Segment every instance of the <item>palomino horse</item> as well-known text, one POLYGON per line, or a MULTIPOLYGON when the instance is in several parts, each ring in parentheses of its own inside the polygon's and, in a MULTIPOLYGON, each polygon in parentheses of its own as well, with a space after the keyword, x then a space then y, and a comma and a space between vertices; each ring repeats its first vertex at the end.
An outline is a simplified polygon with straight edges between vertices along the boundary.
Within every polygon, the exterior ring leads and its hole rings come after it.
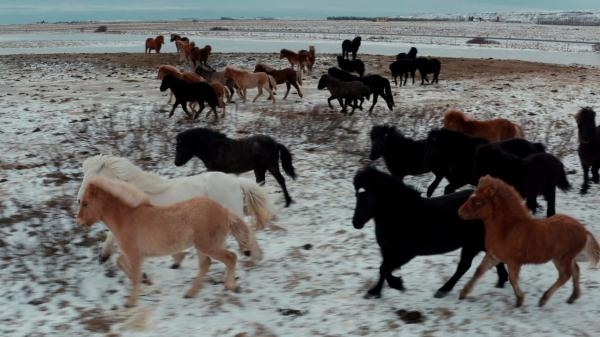
POLYGON ((460 299, 464 299, 472 290, 477 280, 491 267, 501 262, 506 263, 510 282, 516 296, 516 307, 521 306, 525 296, 518 283, 520 269, 523 264, 541 264, 552 260, 560 274, 557 281, 544 293, 539 302, 539 306, 543 306, 557 289, 568 281, 571 276, 573 280, 573 291, 567 302, 572 303, 580 297, 579 268, 575 258, 584 250, 592 265, 597 265, 600 259, 600 245, 591 233, 578 221, 566 215, 559 214, 543 219, 533 218, 523 204, 519 193, 512 187, 501 180, 490 176, 484 176, 479 181, 477 188, 465 203, 459 208, 458 213, 463 219, 482 219, 485 226, 485 238, 486 254, 472 279, 465 286, 460 294, 460 299))
POLYGON ((102 219, 115 235, 122 252, 117 261, 118 266, 127 274, 133 285, 130 295, 126 302, 125 307, 135 306, 138 299, 142 277, 142 265, 144 258, 173 254, 192 246, 196 247, 199 263, 199 271, 191 287, 185 294, 186 298, 194 297, 202 288, 204 278, 213 258, 222 262, 227 266, 225 277, 225 287, 230 290, 236 290, 235 269, 237 258, 236 254, 224 248, 227 235, 231 232, 237 241, 242 252, 257 261, 263 256, 252 232, 241 218, 211 199, 203 197, 194 198, 168 206, 156 206, 151 203, 150 197, 131 184, 99 176, 90 179, 85 189, 77 216, 77 222, 87 228, 102 219))
MULTIPOLYGON (((251 216, 255 229, 262 229, 271 221, 274 216, 272 204, 264 189, 256 183, 249 179, 220 172, 206 172, 192 176, 172 178, 165 178, 155 173, 144 171, 125 158, 105 155, 98 155, 87 158, 82 164, 83 178, 77 197, 79 204, 84 192, 84 187, 90 178, 96 175, 101 175, 112 179, 126 181, 134 185, 148 195, 153 204, 165 206, 195 197, 205 196, 218 202, 232 212, 241 217, 245 214, 251 216)), ((99 259, 101 263, 105 262, 111 255, 115 249, 113 234, 109 232, 103 244, 99 259)), ((185 254, 175 254, 173 268, 178 268, 185 254)))
POLYGON ((495 142, 513 138, 524 138, 524 134, 523 130, 520 126, 513 122, 503 118, 491 119, 492 120, 480 121, 474 120, 466 116, 463 111, 455 109, 448 109, 444 115, 444 128, 456 131, 461 132, 472 137, 476 137, 483 138, 491 142, 495 142))
POLYGON ((272 100, 273 104, 275 104, 275 98, 276 82, 273 77, 263 72, 253 73, 244 70, 238 69, 232 66, 226 66, 224 74, 225 78, 233 80, 237 89, 237 93, 243 100, 245 103, 247 96, 246 98, 247 88, 258 88, 258 93, 253 100, 254 103, 260 95, 261 96, 263 92, 263 87, 267 86, 269 93, 268 99, 272 100))
POLYGON ((286 58, 290 64, 293 70, 295 64, 297 65, 299 70, 303 70, 307 68, 310 63, 308 53, 297 53, 287 49, 281 49, 280 54, 280 59, 286 58))
POLYGON ((150 53, 152 49, 156 51, 156 53, 160 53, 161 48, 164 43, 164 37, 163 35, 159 35, 155 38, 147 38, 145 44, 145 53, 150 53))

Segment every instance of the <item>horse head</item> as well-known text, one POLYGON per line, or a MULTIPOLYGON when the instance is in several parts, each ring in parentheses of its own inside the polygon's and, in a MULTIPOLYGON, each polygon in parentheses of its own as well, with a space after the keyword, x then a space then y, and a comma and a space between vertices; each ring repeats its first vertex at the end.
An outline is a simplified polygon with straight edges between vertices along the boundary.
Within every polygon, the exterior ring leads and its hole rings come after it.
POLYGON ((190 142, 184 133, 181 133, 176 136, 176 149, 175 160, 174 162, 176 166, 181 166, 185 164, 193 157, 194 151, 189 144, 190 142))
POLYGON ((100 220, 100 214, 97 203, 94 199, 97 197, 98 187, 93 183, 88 183, 84 190, 83 196, 81 197, 79 205, 79 209, 76 218, 76 222, 81 225, 85 227, 89 227, 96 222, 100 220))
POLYGON ((388 138, 391 132, 395 131, 395 127, 387 125, 377 125, 372 127, 370 134, 371 144, 371 149, 369 157, 370 160, 375 160, 382 156, 387 143, 388 138))
POLYGON ((323 74, 319 80, 317 88, 320 90, 321 90, 327 87, 329 82, 329 78, 328 75, 324 74, 324 76, 323 74))
POLYGON ((575 118, 577 123, 578 131, 578 138, 580 143, 584 144, 588 144, 593 141, 596 137, 595 111, 589 107, 584 107, 575 114, 575 118))
POLYGON ((372 170, 377 170, 369 166, 361 170, 354 176, 353 184, 355 189, 356 203, 352 221, 354 228, 359 229, 363 228, 368 221, 374 217, 375 212, 377 205, 377 201, 375 195, 369 186, 369 182, 372 170))
POLYGON ((161 92, 163 92, 172 87, 173 83, 176 81, 176 77, 170 74, 166 74, 163 78, 161 82, 160 88, 159 88, 161 92))

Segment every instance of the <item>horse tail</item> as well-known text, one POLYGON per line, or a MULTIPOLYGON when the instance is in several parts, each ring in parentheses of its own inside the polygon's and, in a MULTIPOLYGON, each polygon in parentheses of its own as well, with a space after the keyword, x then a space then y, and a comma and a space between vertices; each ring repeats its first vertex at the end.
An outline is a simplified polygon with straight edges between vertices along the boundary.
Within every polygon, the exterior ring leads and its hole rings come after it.
POLYGON ((301 85, 302 85, 302 72, 300 69, 296 71, 298 84, 301 85))
POLYGON ((255 262, 262 260, 262 252, 256 240, 254 230, 248 227, 244 221, 238 216, 232 212, 228 212, 228 221, 229 228, 234 237, 239 245, 240 251, 242 251, 244 255, 249 256, 255 262))
POLYGON ((280 153, 282 166, 287 175, 293 178, 294 179, 296 179, 296 175, 295 170, 292 164, 292 158, 291 154, 287 148, 283 145, 279 143, 277 143, 278 148, 280 153))
POLYGON ((557 185, 561 190, 565 192, 571 189, 571 186, 566 176, 566 173, 563 165, 560 162, 560 170, 558 178, 557 185))
POLYGON ((240 185, 244 199, 244 206, 248 215, 254 218, 254 225, 256 229, 263 229, 267 223, 271 221, 274 217, 273 205, 271 203, 264 189, 252 180, 240 177, 239 180, 240 185))
POLYGON ((392 107, 395 106, 395 105, 392 92, 390 82, 386 79, 384 82, 384 89, 385 93, 388 98, 389 101, 388 102, 391 106, 390 105, 390 110, 392 110, 392 107))
POLYGON ((600 261, 600 245, 594 236, 591 232, 587 231, 587 240, 585 248, 585 252, 589 259, 592 266, 597 266, 600 261))

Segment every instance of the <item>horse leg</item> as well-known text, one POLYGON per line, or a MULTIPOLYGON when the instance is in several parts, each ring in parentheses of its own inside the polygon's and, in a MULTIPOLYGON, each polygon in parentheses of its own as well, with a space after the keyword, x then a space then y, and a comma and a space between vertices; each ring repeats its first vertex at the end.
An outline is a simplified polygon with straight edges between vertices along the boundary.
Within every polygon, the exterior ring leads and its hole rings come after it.
POLYGON ((176 96, 175 102, 172 107, 172 109, 169 114, 168 116, 169 118, 172 117, 176 108, 180 103, 177 99, 177 98, 176 96))
POLYGON ((409 256, 404 256, 398 259, 396 259, 390 262, 390 273, 386 275, 385 279, 390 287, 401 291, 405 291, 405 287, 404 287, 402 278, 399 276, 394 276, 391 272, 396 269, 401 267, 415 257, 414 255, 407 255, 409 256))
POLYGON ((283 100, 285 100, 289 93, 291 88, 290 82, 286 82, 286 86, 287 90, 283 98, 283 100))
POLYGON ((582 163, 583 179, 583 183, 581 187, 580 194, 586 194, 589 188, 589 177, 590 165, 582 163))
POLYGON ((526 204, 527 208, 531 210, 533 214, 535 214, 539 205, 537 202, 536 196, 534 196, 526 198, 526 204))
POLYGON ((508 271, 509 275, 508 276, 514 292, 516 297, 516 302, 515 306, 518 307, 522 306, 524 299, 524 294, 522 290, 519 285, 518 281, 521 265, 514 263, 507 263, 508 271))
POLYGON ((258 98, 258 97, 262 95, 263 91, 263 89, 261 85, 258 85, 258 92, 254 99, 253 100, 254 103, 258 98))
POLYGON ((457 282, 466 272, 470 268, 473 259, 477 254, 480 250, 464 247, 462 247, 460 259, 455 272, 452 276, 434 295, 435 298, 441 298, 447 295, 453 288, 457 282))
POLYGON ((381 298, 381 292, 384 282, 392 272, 393 268, 390 265, 388 260, 384 257, 379 269, 379 278, 375 286, 368 290, 367 294, 363 297, 368 298, 381 298))
POLYGON ((114 239, 114 235, 109 231, 107 234, 105 241, 103 242, 101 252, 99 256, 99 263, 102 264, 108 260, 117 247, 114 239))
MULTIPOLYGON (((303 96, 303 95, 300 88, 296 82, 292 82, 292 84, 297 91, 298 94, 301 99, 303 96)), ((288 87, 288 92, 289 90, 289 85, 288 87)), ((286 95, 287 97, 287 92, 286 95)))
POLYGON ((120 256, 117 262, 119 266, 126 273, 130 279, 132 283, 132 289, 128 298, 126 302, 125 307, 133 307, 137 302, 139 295, 142 278, 141 267, 142 262, 142 258, 136 253, 126 253, 124 258, 122 258, 123 255, 120 256))
MULTIPOLYGON (((572 269, 572 262, 575 259, 570 257, 568 261, 564 258, 561 260, 554 259, 553 262, 558 270, 559 274, 557 281, 544 293, 539 302, 540 307, 544 305, 556 290, 566 283, 571 275, 572 269)), ((509 267, 509 279, 511 271, 509 267)))
POLYGON ((372 112, 377 101, 378 97, 378 93, 375 92, 373 95, 373 102, 369 110, 369 114, 370 116, 372 112))
POLYGON ((257 184, 262 185, 266 184, 265 183, 265 175, 267 170, 265 168, 259 167, 261 168, 255 168, 254 171, 255 176, 257 184))
POLYGON ((555 208, 555 195, 556 193, 555 186, 550 186, 544 194, 544 197, 547 203, 547 217, 549 217, 555 214, 556 213, 555 208))
POLYGON ((496 263, 496 267, 498 278, 498 280, 495 286, 497 288, 504 288, 505 284, 508 280, 508 273, 505 267, 504 263, 498 263, 497 265, 496 263))
POLYGON ((193 117, 189 112, 187 108, 187 106, 186 102, 182 102, 180 103, 182 107, 182 108, 188 117, 191 118, 193 117))
POLYGON ((434 181, 430 184, 427 190, 427 197, 431 197, 437 187, 441 181, 444 177, 443 175, 436 174, 435 177, 434 181))
POLYGON ((195 113, 194 118, 195 119, 197 119, 198 118, 205 107, 204 101, 201 99, 200 99, 197 101, 199 106, 199 110, 195 113))
POLYGON ((456 189, 460 187, 455 184, 451 182, 445 187, 444 191, 444 195, 452 193, 456 191, 456 189))
POLYGON ((486 254, 482 261, 478 267, 474 275, 463 288, 460 293, 459 299, 464 299, 473 289, 475 284, 485 273, 488 270, 495 265, 500 262, 490 255, 491 254, 486 253, 486 254))
POLYGON ((190 289, 185 293, 184 298, 192 298, 202 289, 203 283, 205 276, 209 269, 211 262, 211 258, 204 254, 199 250, 197 250, 199 269, 198 273, 190 289))
POLYGON ((575 302, 580 296, 580 287, 579 280, 580 274, 579 267, 575 260, 573 260, 571 266, 571 271, 573 282, 573 291, 571 295, 567 301, 567 303, 571 304, 575 302))
POLYGON ((182 262, 184 258, 187 254, 187 252, 183 251, 172 255, 173 263, 170 268, 173 269, 178 269, 181 265, 182 262))
POLYGON ((174 95, 172 90, 169 89, 169 95, 168 102, 166 103, 170 104, 172 99, 174 95))
POLYGON ((333 96, 330 96, 327 101, 328 101, 328 104, 331 109, 334 109, 331 103, 332 100, 335 99, 333 96))
POLYGON ((345 103, 344 99, 338 97, 337 99, 339 103, 342 108, 341 112, 345 114, 346 112, 347 114, 347 105, 346 107, 347 101, 345 103))
POLYGON ((596 184, 600 182, 600 178, 599 173, 600 165, 596 164, 593 164, 591 170, 592 178, 592 182, 596 183, 596 184))
POLYGON ((207 255, 216 260, 220 261, 224 263, 226 267, 226 271, 224 284, 226 289, 234 291, 238 291, 238 287, 235 280, 235 267, 237 259, 237 255, 230 251, 225 249, 221 249, 216 251, 206 252, 207 255))
POLYGON ((289 194, 287 189, 286 186, 285 180, 279 169, 279 164, 276 162, 275 164, 268 168, 268 170, 275 178, 282 189, 284 194, 285 202, 285 207, 289 207, 292 201, 292 199, 289 194))

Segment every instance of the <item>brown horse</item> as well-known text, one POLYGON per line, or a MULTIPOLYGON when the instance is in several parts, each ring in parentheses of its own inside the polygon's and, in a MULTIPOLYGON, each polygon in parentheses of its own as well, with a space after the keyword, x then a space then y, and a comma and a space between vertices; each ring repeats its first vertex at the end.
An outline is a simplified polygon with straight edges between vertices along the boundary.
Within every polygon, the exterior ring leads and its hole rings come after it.
POLYGON ((555 291, 572 277, 573 281, 573 291, 567 302, 572 303, 580 297, 579 268, 575 259, 584 250, 593 265, 597 265, 600 259, 600 245, 591 233, 578 221, 566 215, 555 215, 542 219, 533 218, 523 203, 519 193, 511 186, 496 178, 485 176, 479 180, 477 188, 465 203, 459 208, 458 215, 464 219, 483 219, 485 227, 485 239, 486 255, 472 278, 465 286, 460 294, 460 299, 464 299, 472 290, 476 282, 486 271, 500 262, 506 263, 510 281, 516 296, 516 307, 522 306, 524 295, 518 283, 520 269, 523 264, 541 264, 552 260, 558 270, 559 276, 557 281, 544 293, 539 302, 539 306, 543 306, 555 291))
POLYGON ((312 45, 309 46, 308 55, 309 63, 308 68, 311 73, 316 59, 316 54, 315 47, 312 45))
POLYGON ((209 56, 211 53, 212 49, 210 45, 206 45, 206 46, 202 48, 194 47, 191 48, 190 53, 189 60, 191 61, 194 68, 198 65, 196 64, 202 64, 207 65, 207 61, 209 56))
POLYGON ((297 71, 291 68, 287 68, 279 70, 277 70, 267 65, 259 63, 255 67, 254 72, 264 72, 271 76, 275 79, 276 84, 286 83, 287 90, 283 98, 285 100, 290 91, 291 86, 295 87, 299 96, 300 96, 302 99, 303 95, 298 85, 302 85, 301 71, 297 71))
POLYGON ((248 88, 258 88, 258 93, 253 100, 254 103, 260 95, 261 96, 263 92, 263 87, 267 86, 269 93, 268 99, 272 100, 273 104, 275 104, 275 96, 276 83, 273 77, 263 72, 252 73, 245 70, 238 69, 232 66, 226 66, 224 74, 225 78, 233 80, 237 89, 238 95, 242 98, 245 103, 246 99, 246 93, 248 88))
POLYGON ((226 266, 225 287, 233 291, 237 288, 235 277, 236 254, 224 248, 228 232, 232 232, 244 254, 259 260, 262 254, 253 233, 242 219, 211 199, 203 197, 194 198, 167 206, 156 206, 150 203, 150 197, 129 183, 98 176, 90 179, 85 189, 77 216, 77 223, 87 227, 101 220, 107 225, 117 240, 122 253, 116 263, 127 275, 134 285, 125 306, 130 307, 135 305, 138 298, 142 276, 141 267, 145 257, 170 255, 192 246, 196 247, 200 268, 192 286, 185 294, 186 299, 194 296, 201 290, 204 277, 211 263, 211 258, 223 262, 226 266))
POLYGON ((310 63, 308 57, 308 53, 297 53, 287 49, 281 49, 280 54, 280 59, 286 58, 289 62, 293 70, 295 64, 296 65, 297 65, 299 70, 304 70, 308 65, 310 63))
POLYGON ((156 51, 156 53, 160 53, 161 48, 164 43, 164 37, 163 35, 159 35, 155 38, 147 38, 145 44, 145 53, 150 53, 152 49, 156 51))
POLYGON ((444 128, 456 131, 461 132, 472 137, 477 137, 486 139, 491 142, 495 142, 508 139, 517 138, 524 138, 524 133, 522 128, 515 123, 503 118, 494 119, 483 121, 474 120, 466 116, 463 111, 455 109, 448 109, 444 115, 444 128))
MULTIPOLYGON (((192 72, 183 72, 173 66, 169 65, 160 65, 158 69, 157 79, 162 80, 165 76, 169 74, 181 79, 189 83, 193 83, 204 82, 205 80, 204 78, 196 73, 192 72)), ((170 92, 168 103, 171 103, 172 98, 174 93, 170 92)), ((189 104, 192 106, 193 102, 189 104)))
POLYGON ((222 116, 225 116, 226 108, 224 100, 225 97, 229 97, 229 93, 227 88, 221 83, 218 81, 211 81, 209 83, 217 95, 219 107, 222 108, 222 116))

